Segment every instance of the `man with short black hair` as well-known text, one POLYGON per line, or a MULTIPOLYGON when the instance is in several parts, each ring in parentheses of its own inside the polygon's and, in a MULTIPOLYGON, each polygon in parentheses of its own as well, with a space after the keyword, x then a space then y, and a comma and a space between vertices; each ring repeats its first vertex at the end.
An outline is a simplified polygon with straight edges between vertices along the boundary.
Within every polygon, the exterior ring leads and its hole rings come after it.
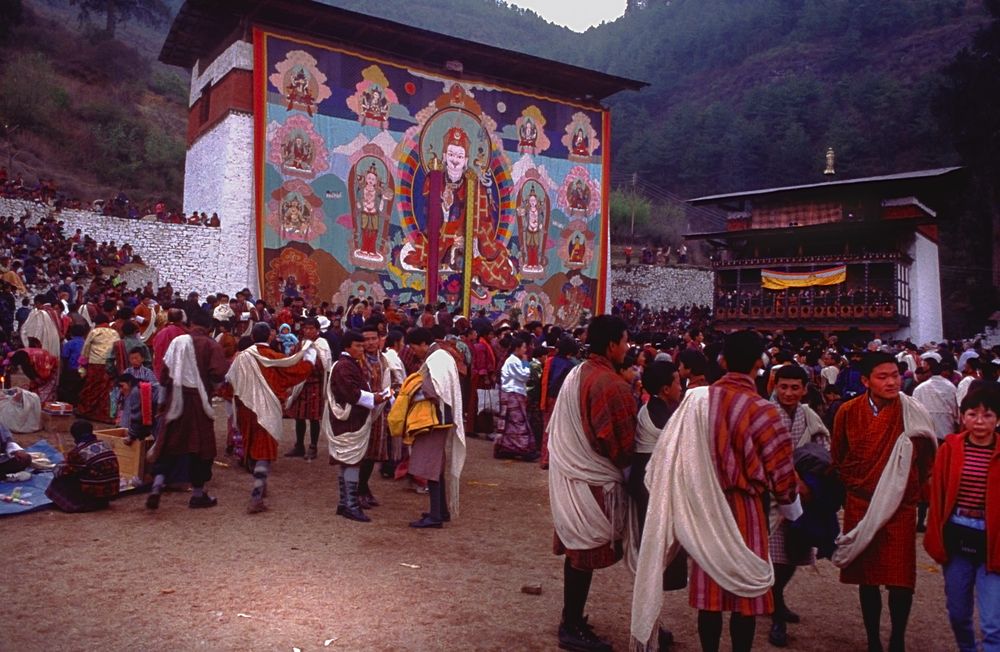
POLYGON ((723 629, 723 612, 731 612, 730 629, 733 651, 750 651, 756 628, 756 616, 773 612, 773 600, 770 588, 774 578, 768 552, 764 496, 772 493, 784 518, 795 520, 802 513, 792 459, 793 444, 776 405, 759 397, 753 380, 762 365, 763 340, 755 331, 737 331, 727 336, 722 353, 728 373, 713 385, 689 391, 656 444, 645 477, 650 496, 636 577, 632 622, 633 645, 648 646, 658 631, 655 627, 662 603, 662 572, 679 549, 678 537, 684 537, 686 551, 692 559, 689 587, 690 604, 698 610, 698 632, 702 650, 718 650, 723 629))
POLYGON ((271 464, 277 459, 278 441, 283 435, 282 414, 281 407, 287 399, 293 387, 305 380, 312 373, 317 357, 317 348, 310 344, 295 354, 287 357, 267 345, 273 333, 267 324, 259 322, 253 326, 251 334, 254 343, 235 357, 226 378, 233 388, 238 428, 244 439, 248 465, 253 469, 254 480, 247 512, 251 514, 268 510, 263 501, 271 464))
POLYGON ((611 650, 610 644, 596 635, 584 615, 593 571, 611 566, 621 559, 628 540, 625 515, 629 509, 624 470, 631 465, 636 431, 635 402, 628 384, 618 372, 629 349, 629 335, 625 321, 616 316, 602 315, 592 320, 586 332, 591 354, 586 362, 570 371, 559 392, 549 426, 549 493, 555 531, 554 553, 566 556, 564 567, 564 603, 559 631, 559 647, 572 650, 611 650))
POLYGON ((866 392, 843 404, 835 416, 831 446, 833 463, 846 489, 842 534, 832 560, 841 570, 841 582, 859 585, 859 596, 869 650, 882 650, 880 631, 882 604, 880 584, 888 587, 889 612, 892 623, 889 650, 895 652, 905 649, 905 633, 912 603, 916 572, 916 508, 921 488, 928 478, 933 460, 936 442, 932 419, 920 403, 900 392, 901 381, 896 359, 890 354, 879 351, 866 354, 860 365, 861 380, 866 392))
MULTIPOLYGON (((787 643, 787 623, 799 623, 800 617, 789 609, 784 598, 784 591, 798 567, 814 565, 816 561, 815 550, 809 545, 804 545, 790 526, 789 521, 783 518, 776 508, 772 508, 770 520, 773 524, 769 537, 769 551, 775 574, 774 596, 775 606, 772 616, 772 626, 768 638, 769 642, 776 647, 785 647, 787 643)), ((801 403, 807 394, 808 373, 796 363, 779 368, 775 373, 774 403, 780 408, 779 413, 783 423, 790 433, 794 448, 798 449, 809 444, 819 444, 824 450, 829 448, 829 432, 819 416, 807 405, 801 403)))

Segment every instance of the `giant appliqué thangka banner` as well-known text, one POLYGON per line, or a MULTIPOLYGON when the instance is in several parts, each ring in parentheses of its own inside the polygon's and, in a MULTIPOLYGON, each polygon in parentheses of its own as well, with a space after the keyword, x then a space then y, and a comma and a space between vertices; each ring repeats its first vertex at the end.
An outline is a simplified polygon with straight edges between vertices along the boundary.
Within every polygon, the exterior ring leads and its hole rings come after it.
POLYGON ((380 301, 389 297, 404 306, 441 301, 468 314, 484 306, 491 314, 520 307, 523 321, 537 320, 575 326, 586 312, 597 313, 604 300, 607 221, 606 165, 609 116, 600 107, 580 105, 423 70, 258 30, 254 33, 255 61, 258 254, 262 294, 273 302, 290 295, 342 305, 351 295, 380 301))

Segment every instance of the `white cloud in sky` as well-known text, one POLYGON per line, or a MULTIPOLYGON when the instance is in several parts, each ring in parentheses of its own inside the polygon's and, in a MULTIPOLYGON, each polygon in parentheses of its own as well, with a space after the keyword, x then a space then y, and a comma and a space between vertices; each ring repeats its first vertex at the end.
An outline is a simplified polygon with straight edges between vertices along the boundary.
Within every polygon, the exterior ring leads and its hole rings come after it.
POLYGON ((626 5, 626 0, 507 0, 509 4, 532 10, 550 22, 565 26, 574 31, 581 32, 604 21, 610 22, 623 15, 626 5))

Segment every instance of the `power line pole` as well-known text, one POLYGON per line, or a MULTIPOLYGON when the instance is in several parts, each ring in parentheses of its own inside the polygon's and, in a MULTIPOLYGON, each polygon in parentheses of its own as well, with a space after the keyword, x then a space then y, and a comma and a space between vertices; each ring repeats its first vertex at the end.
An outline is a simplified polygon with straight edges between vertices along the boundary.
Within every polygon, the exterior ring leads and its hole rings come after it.
POLYGON ((632 186, 631 217, 630 240, 630 244, 634 244, 634 226, 636 205, 636 187, 638 179, 638 172, 632 172, 632 186))

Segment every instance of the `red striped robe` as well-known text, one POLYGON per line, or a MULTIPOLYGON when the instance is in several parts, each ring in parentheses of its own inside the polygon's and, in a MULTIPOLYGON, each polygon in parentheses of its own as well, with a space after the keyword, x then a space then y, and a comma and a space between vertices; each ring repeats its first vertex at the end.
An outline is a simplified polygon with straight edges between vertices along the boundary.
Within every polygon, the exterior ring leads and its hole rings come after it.
MULTIPOLYGON (((848 532, 856 526, 866 512, 872 495, 904 425, 901 401, 897 399, 882 408, 877 416, 873 414, 867 392, 845 403, 837 412, 831 437, 831 456, 847 491, 844 509, 843 530, 848 532)), ((841 571, 841 582, 850 584, 883 585, 913 588, 915 584, 916 544, 916 507, 922 486, 928 478, 934 455, 934 447, 928 440, 920 438, 913 441, 914 455, 906 488, 899 508, 872 540, 868 547, 849 565, 841 571)))
MULTIPOLYGON (((773 493, 779 504, 793 503, 797 495, 797 479, 793 465, 793 442, 776 406, 758 395, 754 383, 747 374, 729 373, 709 388, 709 421, 714 441, 714 454, 718 479, 747 546, 762 559, 768 559, 768 522, 762 498, 769 492, 773 493)), ((691 572, 689 598, 691 607, 708 611, 731 611, 746 615, 763 615, 773 612, 773 597, 770 591, 755 598, 742 598, 724 590, 694 561, 691 572)))

